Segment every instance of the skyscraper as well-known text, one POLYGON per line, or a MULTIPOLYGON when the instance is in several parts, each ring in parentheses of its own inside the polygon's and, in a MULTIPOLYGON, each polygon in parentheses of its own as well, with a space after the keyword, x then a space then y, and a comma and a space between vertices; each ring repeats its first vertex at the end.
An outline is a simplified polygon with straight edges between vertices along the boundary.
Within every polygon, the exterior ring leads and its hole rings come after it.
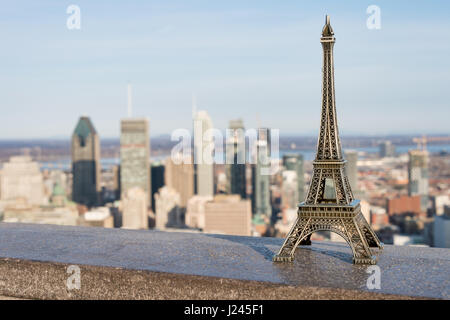
POLYGON ((271 167, 270 158, 270 132, 268 128, 259 128, 258 131, 256 153, 256 163, 253 168, 252 180, 253 180, 254 214, 267 216, 269 219, 272 214, 272 210, 270 198, 270 165, 271 167))
POLYGON ((243 122, 240 118, 236 120, 230 120, 229 129, 231 130, 231 134, 228 138, 226 152, 227 162, 226 169, 228 188, 228 193, 233 194, 239 194, 243 200, 247 197, 246 184, 246 166, 245 131, 243 122))
POLYGON ((127 189, 126 193, 122 193, 122 228, 129 229, 148 229, 148 194, 140 187, 131 187, 127 189))
POLYGON ((297 201, 300 202, 304 201, 305 194, 304 193, 304 164, 303 155, 299 154, 286 154, 284 155, 283 156, 283 165, 286 169, 287 170, 291 170, 296 172, 297 173, 298 197, 297 201))
POLYGON ((153 212, 155 212, 156 208, 155 197, 155 193, 157 193, 159 189, 163 187, 165 184, 165 178, 164 180, 165 172, 165 166, 160 162, 155 162, 151 164, 151 193, 152 195, 151 204, 153 212))
POLYGON ((121 124, 120 151, 120 174, 121 196, 122 200, 130 188, 139 188, 146 194, 146 204, 148 207, 151 203, 151 197, 150 166, 149 162, 150 152, 149 123, 147 119, 122 119, 121 124))
POLYGON ((196 177, 196 194, 203 196, 213 196, 214 192, 214 167, 213 158, 214 140, 210 129, 213 129, 213 125, 211 119, 206 111, 202 110, 194 113, 194 158, 196 177))
POLYGON ((395 146, 390 142, 392 141, 383 141, 379 146, 379 156, 383 158, 384 157, 394 157, 395 155, 395 146))
POLYGON ((165 185, 175 190, 179 193, 180 197, 180 208, 186 208, 188 201, 194 194, 194 166, 191 158, 183 158, 183 154, 173 155, 165 161, 164 177, 165 185))
POLYGON ((282 209, 287 209, 296 208, 298 204, 298 189, 297 172, 293 170, 284 170, 282 173, 281 201, 282 209))
POLYGON ((114 192, 114 196, 115 200, 119 200, 121 196, 120 193, 120 165, 114 165, 112 168, 113 180, 112 184, 112 188, 114 192))
POLYGON ((72 170, 73 174, 72 201, 89 206, 94 206, 99 204, 101 187, 100 182, 100 144, 99 137, 91 121, 88 117, 83 116, 79 120, 72 136, 72 170))
POLYGON ((15 156, 10 158, 10 160, 4 164, 0 177, 1 200, 11 200, 24 199, 28 205, 39 205, 43 204, 44 198, 44 188, 43 177, 37 162, 33 162, 31 158, 27 156, 15 156))
POLYGON ((421 208, 423 212, 426 212, 428 204, 428 190, 429 186, 428 177, 428 152, 424 150, 409 150, 408 175, 409 180, 408 187, 408 193, 410 196, 417 195, 421 195, 421 208))
POLYGON ((172 188, 167 186, 161 187, 155 195, 155 227, 158 229, 163 230, 167 228, 181 228, 185 225, 183 212, 180 207, 180 196, 178 192, 172 188))

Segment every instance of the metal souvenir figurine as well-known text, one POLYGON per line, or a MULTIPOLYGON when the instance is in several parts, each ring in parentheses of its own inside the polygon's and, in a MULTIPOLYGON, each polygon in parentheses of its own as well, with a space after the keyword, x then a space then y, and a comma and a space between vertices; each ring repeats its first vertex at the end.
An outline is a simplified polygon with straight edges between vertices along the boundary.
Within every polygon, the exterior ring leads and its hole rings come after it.
POLYGON ((326 22, 322 32, 321 42, 323 49, 323 66, 322 105, 320 131, 318 139, 316 158, 313 163, 313 172, 309 189, 305 201, 299 204, 297 218, 278 254, 273 257, 273 261, 278 262, 293 261, 295 251, 298 245, 310 245, 311 234, 318 231, 328 231, 336 233, 343 237, 352 249, 354 264, 376 264, 377 260, 370 248, 377 248, 382 249, 383 245, 378 238, 362 214, 359 200, 355 200, 344 168, 346 163, 342 155, 336 114, 335 97, 333 49, 335 41, 333 30, 330 24, 329 16, 326 16, 326 22))

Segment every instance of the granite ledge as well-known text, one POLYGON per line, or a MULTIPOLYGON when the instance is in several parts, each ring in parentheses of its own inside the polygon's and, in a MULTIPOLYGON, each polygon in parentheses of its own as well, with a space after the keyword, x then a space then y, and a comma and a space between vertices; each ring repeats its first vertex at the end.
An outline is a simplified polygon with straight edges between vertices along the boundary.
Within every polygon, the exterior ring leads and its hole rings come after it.
POLYGON ((378 256, 381 278, 381 289, 367 289, 367 266, 352 265, 352 252, 345 243, 313 242, 313 246, 298 248, 295 262, 286 264, 272 263, 271 258, 282 243, 284 239, 243 237, 144 230, 140 231, 86 227, 0 223, 0 297, 42 299, 411 299, 450 299, 450 249, 387 246, 378 256), (81 281, 80 289, 69 290, 66 283, 71 274, 66 271, 71 264, 80 267, 81 281))

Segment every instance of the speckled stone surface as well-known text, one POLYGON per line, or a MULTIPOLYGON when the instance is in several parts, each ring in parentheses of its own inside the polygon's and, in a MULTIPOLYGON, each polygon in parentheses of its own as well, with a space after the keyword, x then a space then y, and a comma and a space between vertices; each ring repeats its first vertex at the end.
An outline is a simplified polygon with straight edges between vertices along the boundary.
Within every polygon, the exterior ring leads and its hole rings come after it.
POLYGON ((39 299, 279 299, 339 299, 450 298, 450 249, 388 246, 377 256, 381 274, 381 289, 368 289, 366 284, 368 279, 367 266, 353 266, 351 250, 345 243, 313 242, 312 246, 298 248, 295 263, 274 263, 270 260, 282 243, 284 239, 246 237, 170 232, 125 230, 81 227, 0 223, 0 296, 39 299), (69 290, 66 285, 68 276, 67 265, 80 265, 81 273, 81 289, 69 290))

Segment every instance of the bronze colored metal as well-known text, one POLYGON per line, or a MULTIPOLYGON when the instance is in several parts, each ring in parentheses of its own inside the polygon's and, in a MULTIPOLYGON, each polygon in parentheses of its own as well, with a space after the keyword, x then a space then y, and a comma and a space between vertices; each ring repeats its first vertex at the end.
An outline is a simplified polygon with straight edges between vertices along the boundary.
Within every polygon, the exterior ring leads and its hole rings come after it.
POLYGON ((318 140, 316 157, 313 163, 313 172, 311 182, 305 201, 299 204, 298 216, 278 254, 273 257, 273 262, 293 261, 295 251, 298 245, 310 245, 311 234, 318 231, 329 231, 339 234, 351 247, 353 254, 353 264, 376 264, 376 259, 370 248, 377 248, 382 249, 383 245, 378 238, 362 214, 359 200, 355 200, 344 168, 346 162, 343 158, 337 123, 335 99, 333 48, 335 42, 334 33, 330 23, 329 16, 326 16, 326 22, 322 32, 321 42, 323 49, 323 70, 321 122, 318 140))

